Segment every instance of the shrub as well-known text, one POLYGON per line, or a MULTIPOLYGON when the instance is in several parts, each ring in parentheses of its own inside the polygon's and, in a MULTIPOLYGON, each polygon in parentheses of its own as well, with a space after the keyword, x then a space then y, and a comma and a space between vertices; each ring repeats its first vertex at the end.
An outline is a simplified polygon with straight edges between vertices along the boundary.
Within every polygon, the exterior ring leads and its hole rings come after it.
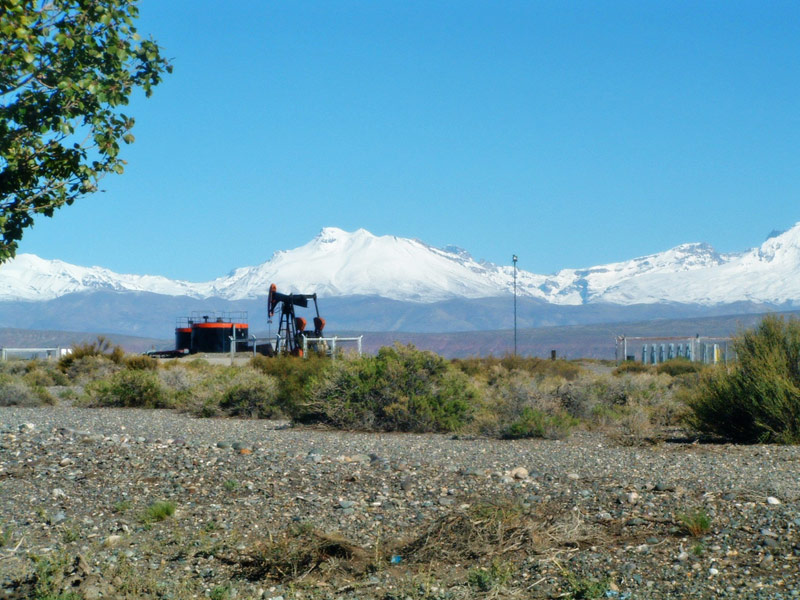
POLYGON ((566 437, 572 428, 578 424, 578 420, 565 413, 559 412, 550 415, 542 411, 529 407, 525 407, 518 419, 511 423, 504 432, 504 437, 511 439, 526 438, 537 438, 560 439, 566 437))
POLYGON ((412 346, 382 347, 376 356, 337 362, 313 386, 311 400, 294 415, 299 421, 328 423, 337 427, 389 431, 455 431, 464 427, 470 420, 476 392, 466 376, 452 367, 448 361, 433 353, 418 350, 412 346))
POLYGON ((74 344, 71 349, 71 353, 61 358, 59 362, 60 368, 64 371, 68 371, 73 362, 88 357, 103 357, 108 359, 117 364, 121 363, 125 355, 123 350, 120 346, 111 344, 113 343, 103 336, 98 336, 94 342, 88 343, 74 344))
POLYGON ((96 355, 91 355, 65 362, 63 358, 58 367, 63 370, 69 380, 74 383, 81 384, 85 384, 91 381, 108 377, 121 369, 120 365, 104 356, 96 355))
POLYGON ((55 404, 55 399, 43 386, 32 386, 26 383, 24 379, 4 374, 0 374, 0 406, 39 406, 46 404, 50 405, 55 404))
POLYGON ((624 374, 637 373, 647 373, 651 371, 651 367, 643 363, 629 360, 621 363, 612 371, 613 375, 619 376, 624 374))
POLYGON ((703 363, 697 362, 693 362, 685 358, 676 358, 656 365, 655 369, 657 373, 664 373, 674 377, 690 374, 694 374, 702 372, 706 367, 703 363))
POLYGON ((800 321, 793 318, 788 320, 775 316, 767 316, 755 328, 739 334, 732 342, 739 362, 728 369, 718 368, 703 377, 695 393, 689 400, 692 415, 690 421, 699 431, 718 435, 736 442, 745 443, 767 442, 772 443, 800 443, 800 321))
POLYGON ((90 405, 95 406, 158 408, 167 408, 171 406, 170 395, 161 384, 156 374, 152 371, 132 370, 125 369, 114 374, 109 379, 95 381, 88 385, 86 389, 90 405))
POLYGON ((29 366, 23 378, 25 382, 32 386, 48 387, 69 385, 69 379, 64 373, 51 367, 45 366, 33 361, 29 366))
POLYGON ((273 377, 277 383, 277 394, 275 402, 283 414, 294 417, 302 414, 304 405, 310 400, 312 386, 332 365, 332 361, 327 358, 311 354, 307 357, 302 359, 290 356, 282 356, 268 357, 259 355, 250 360, 250 366, 264 374, 273 377))
POLYGON ((158 361, 153 357, 145 355, 129 355, 124 357, 123 363, 125 368, 135 370, 150 370, 154 371, 158 369, 158 361))
POLYGON ((255 418, 274 418, 283 416, 277 403, 278 391, 279 387, 276 378, 262 374, 252 369, 244 369, 236 374, 223 394, 220 403, 220 407, 227 415, 255 418))
POLYGON ((532 375, 526 371, 502 372, 497 375, 493 383, 485 389, 475 415, 474 428, 479 432, 487 435, 510 438, 531 437, 540 437, 561 438, 566 436, 577 421, 566 414, 556 394, 559 387, 565 381, 561 378, 547 378, 532 375))
POLYGON ((509 354, 499 358, 491 356, 487 357, 476 357, 461 359, 453 359, 452 364, 462 372, 472 377, 493 383, 497 378, 514 371, 519 371, 544 377, 558 377, 568 380, 575 380, 583 371, 579 365, 562 359, 554 360, 547 360, 535 357, 527 357, 509 354))

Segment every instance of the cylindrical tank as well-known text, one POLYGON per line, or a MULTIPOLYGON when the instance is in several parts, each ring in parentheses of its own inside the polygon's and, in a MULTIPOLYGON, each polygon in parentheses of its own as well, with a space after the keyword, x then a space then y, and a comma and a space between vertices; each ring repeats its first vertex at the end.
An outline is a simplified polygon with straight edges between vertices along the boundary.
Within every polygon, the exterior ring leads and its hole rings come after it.
POLYGON ((201 322, 203 323, 194 323, 191 328, 191 343, 190 350, 192 353, 203 352, 214 353, 225 352, 229 352, 231 347, 230 336, 235 333, 236 340, 247 340, 249 333, 248 325, 243 323, 201 322))
POLYGON ((175 344, 176 350, 189 350, 191 347, 191 337, 192 331, 191 327, 176 327, 175 332, 175 344))

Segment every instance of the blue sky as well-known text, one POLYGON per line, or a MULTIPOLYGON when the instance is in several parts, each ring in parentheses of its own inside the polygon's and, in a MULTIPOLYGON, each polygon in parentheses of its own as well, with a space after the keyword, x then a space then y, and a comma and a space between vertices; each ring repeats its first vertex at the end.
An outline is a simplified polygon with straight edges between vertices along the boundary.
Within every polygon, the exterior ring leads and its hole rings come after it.
POLYGON ((542 273, 627 259, 692 241, 707 241, 724 253, 759 245, 771 230, 788 228, 800 219, 800 4, 793 2, 567 2, 435 0, 285 2, 253 0, 234 2, 141 0, 139 30, 154 37, 174 63, 174 71, 148 100, 137 96, 125 112, 136 117, 135 144, 125 148, 126 174, 104 179, 105 192, 83 198, 27 231, 19 250, 78 264, 200 281, 267 260, 273 252, 306 244, 324 225, 418 238, 434 246, 457 245, 486 260, 507 265, 515 252, 521 268, 542 273))

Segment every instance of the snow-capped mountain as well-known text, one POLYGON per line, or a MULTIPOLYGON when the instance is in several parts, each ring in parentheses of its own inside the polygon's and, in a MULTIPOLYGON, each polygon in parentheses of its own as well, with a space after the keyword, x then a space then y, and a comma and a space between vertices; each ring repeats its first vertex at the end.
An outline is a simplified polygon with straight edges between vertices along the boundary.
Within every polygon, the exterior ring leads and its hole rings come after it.
MULTIPOLYGON (((145 292, 168 296, 241 300, 265 296, 271 282, 281 290, 303 292, 313 290, 323 297, 366 295, 406 302, 429 303, 452 299, 488 298, 510 294, 513 286, 513 267, 475 261, 466 251, 452 247, 437 249, 417 240, 387 236, 375 236, 362 228, 352 233, 328 226, 308 243, 296 249, 276 252, 269 261, 257 266, 240 268, 225 277, 202 283, 170 280, 159 276, 120 275, 99 267, 81 267, 24 254, 0 267, 0 301, 48 301, 71 293, 92 291, 145 292)), ((787 231, 769 238, 759 247, 738 254, 720 255, 705 243, 683 244, 667 251, 622 262, 582 269, 565 269, 553 275, 541 275, 519 270, 517 276, 518 295, 557 305, 614 304, 621 305, 667 303, 714 305, 741 302, 781 305, 800 304, 800 222, 787 231)))

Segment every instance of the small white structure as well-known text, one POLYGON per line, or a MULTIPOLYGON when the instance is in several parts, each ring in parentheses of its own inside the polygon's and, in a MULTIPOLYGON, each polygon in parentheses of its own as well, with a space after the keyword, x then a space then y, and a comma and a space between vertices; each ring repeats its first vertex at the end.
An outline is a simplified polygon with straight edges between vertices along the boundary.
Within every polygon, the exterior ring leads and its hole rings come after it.
POLYGON ((72 353, 72 348, 53 347, 47 348, 18 348, 4 347, 0 349, 0 360, 5 361, 10 359, 29 360, 37 359, 52 360, 57 360, 72 353))

